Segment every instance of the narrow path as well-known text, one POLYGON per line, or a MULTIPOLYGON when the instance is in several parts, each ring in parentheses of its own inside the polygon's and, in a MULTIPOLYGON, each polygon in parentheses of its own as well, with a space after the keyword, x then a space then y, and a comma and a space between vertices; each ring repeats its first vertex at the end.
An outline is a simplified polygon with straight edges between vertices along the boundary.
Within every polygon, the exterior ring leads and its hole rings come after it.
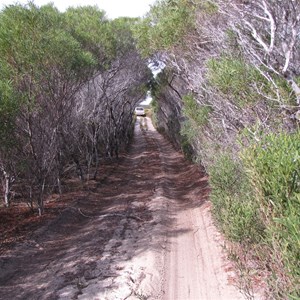
POLYGON ((100 182, 94 182, 90 190, 74 197, 74 206, 64 210, 59 217, 37 231, 26 241, 0 258, 0 299, 57 299, 116 300, 153 299, 172 300, 201 299, 205 300, 224 299, 244 299, 234 285, 235 277, 231 266, 222 250, 222 238, 213 225, 210 214, 210 204, 206 200, 208 191, 206 178, 200 174, 198 169, 184 160, 181 154, 177 153, 165 139, 155 131, 149 119, 140 118, 136 125, 135 139, 130 151, 120 164, 110 175, 100 182))
POLYGON ((168 244, 166 248, 165 259, 165 268, 164 299, 244 299, 234 285, 236 279, 230 263, 227 259, 222 247, 222 237, 217 231, 212 222, 210 211, 210 203, 206 201, 208 191, 207 182, 207 178, 201 175, 197 167, 186 162, 184 158, 159 136, 156 136, 160 146, 160 153, 164 168, 164 195, 166 195, 168 203, 168 215, 173 217, 168 226, 167 237, 168 244))

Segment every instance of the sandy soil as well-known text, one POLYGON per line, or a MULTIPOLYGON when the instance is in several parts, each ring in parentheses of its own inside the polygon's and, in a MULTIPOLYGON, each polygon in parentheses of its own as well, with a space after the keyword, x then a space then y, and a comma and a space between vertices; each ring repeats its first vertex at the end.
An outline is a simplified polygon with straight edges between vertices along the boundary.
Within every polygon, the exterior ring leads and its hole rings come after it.
POLYGON ((236 276, 222 248, 223 240, 211 221, 210 204, 206 199, 208 194, 207 178, 194 166, 186 162, 180 153, 176 152, 154 129, 148 118, 139 118, 136 125, 134 142, 129 152, 119 165, 111 169, 110 173, 99 182, 91 182, 89 190, 75 196, 71 206, 62 210, 59 216, 41 227, 12 249, 3 253, 0 257, 0 299, 89 299, 97 300, 170 299, 174 300, 199 299, 207 300, 220 299, 245 299, 235 286, 236 276))

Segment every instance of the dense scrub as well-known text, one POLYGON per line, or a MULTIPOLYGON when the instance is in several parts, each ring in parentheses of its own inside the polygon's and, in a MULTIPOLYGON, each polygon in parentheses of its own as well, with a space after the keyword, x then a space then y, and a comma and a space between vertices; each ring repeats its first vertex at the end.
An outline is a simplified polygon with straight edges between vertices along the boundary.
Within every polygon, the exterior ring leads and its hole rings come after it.
POLYGON ((3 195, 7 207, 16 195, 26 199, 31 207, 43 212, 45 195, 54 191, 62 193, 63 181, 71 170, 75 170, 82 181, 96 176, 100 157, 118 157, 120 150, 129 142, 132 131, 132 114, 135 104, 145 95, 147 83, 152 87, 154 115, 156 126, 209 174, 215 220, 231 242, 230 252, 240 269, 243 278, 248 277, 244 286, 251 297, 252 291, 249 281, 256 279, 266 282, 265 296, 274 299, 299 299, 300 255, 299 141, 300 67, 299 35, 300 27, 300 5, 297 1, 263 0, 234 1, 218 0, 160 0, 142 20, 122 18, 111 21, 106 18, 104 12, 94 7, 71 8, 62 14, 52 5, 38 7, 33 4, 9 6, 0 12, 0 167, 3 195), (165 69, 151 82, 147 65, 148 59, 164 63, 165 69), (136 43, 143 57, 137 52, 136 43))
POLYGON ((299 57, 300 5, 294 1, 221 1, 195 1, 176 0, 159 2, 140 23, 135 32, 141 52, 165 63, 166 67, 153 84, 157 127, 162 129, 190 157, 205 168, 210 177, 211 197, 216 222, 232 243, 230 250, 244 277, 249 276, 245 285, 251 297, 252 291, 248 281, 255 278, 266 282, 266 297, 278 299, 299 299, 300 256, 299 211, 300 207, 299 188, 300 182, 298 161, 299 157, 299 57))
POLYGON ((136 20, 124 18, 108 20, 104 12, 95 7, 87 7, 69 8, 65 13, 61 13, 52 4, 39 7, 31 3, 27 5, 10 5, 0 12, 0 62, 1 68, 0 83, 0 171, 6 207, 16 195, 26 200, 32 208, 37 207, 40 214, 43 212, 45 195, 54 191, 61 193, 63 181, 73 169, 83 181, 92 176, 96 178, 100 158, 118 156, 119 152, 128 142, 132 132, 133 120, 132 116, 135 104, 147 93, 145 87, 151 75, 145 60, 141 58, 136 49, 130 27, 136 20))

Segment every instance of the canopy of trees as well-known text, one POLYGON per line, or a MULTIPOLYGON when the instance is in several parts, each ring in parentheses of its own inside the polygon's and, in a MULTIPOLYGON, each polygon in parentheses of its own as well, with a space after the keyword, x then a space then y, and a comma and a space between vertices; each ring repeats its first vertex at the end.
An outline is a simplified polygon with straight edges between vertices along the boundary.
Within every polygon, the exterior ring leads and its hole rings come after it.
MULTIPOLYGON (((120 150, 129 142, 133 126, 132 114, 135 104, 146 94, 146 85, 150 83, 154 100, 155 117, 158 128, 170 137, 189 156, 204 167, 210 178, 211 196, 215 218, 220 228, 231 242, 231 253, 237 262, 244 280, 246 274, 251 279, 267 282, 267 297, 274 299, 299 299, 300 253, 300 185, 299 162, 300 46, 300 2, 293 0, 159 0, 144 18, 138 20, 125 18, 108 20, 104 12, 95 7, 70 8, 63 14, 52 5, 38 7, 33 4, 7 6, 0 14, 0 168, 4 202, 8 207, 16 191, 33 206, 43 213, 45 195, 55 190, 61 192, 66 170, 75 169, 81 180, 96 178, 100 157, 118 157, 120 150), (150 82, 151 74, 147 67, 149 61, 165 65, 163 72, 150 82)), ((248 291, 251 297, 251 285, 245 284, 248 291)))
POLYGON ((91 166, 96 170, 101 156, 118 156, 119 150, 128 143, 132 131, 133 121, 132 115, 135 105, 146 93, 145 87, 151 75, 145 60, 141 58, 136 50, 130 27, 136 20, 124 18, 108 21, 104 12, 95 7, 70 8, 65 13, 61 13, 52 5, 38 7, 31 3, 27 5, 14 5, 6 7, 0 14, 0 167, 5 203, 8 207, 15 191, 20 192, 32 207, 36 206, 41 214, 44 208, 44 197, 46 193, 56 190, 61 192, 61 184, 66 169, 74 166, 82 180, 92 176, 97 177, 97 171, 91 172, 91 166))

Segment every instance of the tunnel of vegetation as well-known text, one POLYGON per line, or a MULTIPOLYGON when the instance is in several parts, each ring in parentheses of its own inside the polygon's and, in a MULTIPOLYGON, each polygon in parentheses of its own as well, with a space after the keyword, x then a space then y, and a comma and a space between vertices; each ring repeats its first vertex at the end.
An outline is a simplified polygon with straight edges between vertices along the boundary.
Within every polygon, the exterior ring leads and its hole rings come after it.
POLYGON ((144 97, 149 83, 153 98, 153 120, 158 130, 166 136, 193 161, 203 167, 209 176, 214 217, 219 227, 230 242, 228 248, 239 269, 246 288, 251 295, 250 280, 266 281, 268 297, 274 299, 300 299, 300 136, 299 129, 300 109, 300 44, 300 5, 298 1, 264 0, 159 0, 146 16, 139 20, 124 18, 108 21, 104 12, 95 7, 70 8, 63 14, 52 5, 37 7, 33 4, 9 6, 0 12, 0 167, 5 205, 9 206, 14 194, 19 194, 42 213, 45 194, 62 190, 63 181, 71 170, 75 170, 82 180, 97 176, 100 157, 118 157, 119 152, 130 141, 133 125, 132 113, 136 104, 144 97), (148 61, 165 64, 163 71, 153 78, 147 66, 148 61))
POLYGON ((30 206, 38 208, 40 215, 43 211, 45 194, 55 191, 61 192, 63 179, 67 176, 68 170, 75 169, 83 181, 89 176, 96 178, 100 157, 118 157, 119 152, 129 141, 132 134, 133 122, 132 116, 135 104, 142 99, 146 92, 146 85, 151 76, 145 60, 137 52, 130 28, 135 19, 123 18, 109 20, 105 17, 105 13, 96 7, 88 7, 70 8, 64 13, 59 12, 53 5, 38 7, 33 4, 7 6, 0 14, 0 121, 0 166, 5 205, 9 206, 13 195, 17 194, 27 200, 30 206))
POLYGON ((165 67, 152 83, 153 109, 156 113, 154 121, 158 129, 172 140, 175 146, 182 149, 187 156, 203 167, 209 175, 214 217, 219 227, 232 243, 228 249, 237 263, 243 279, 249 277, 245 286, 251 295, 251 289, 247 285, 250 279, 264 281, 268 287, 267 296, 272 299, 299 299, 300 295, 300 162, 299 157, 300 145, 299 134, 300 32, 300 5, 298 1, 262 0, 234 1, 218 0, 167 0, 157 2, 145 18, 140 21, 134 32, 139 48, 143 55, 164 63, 165 67))

